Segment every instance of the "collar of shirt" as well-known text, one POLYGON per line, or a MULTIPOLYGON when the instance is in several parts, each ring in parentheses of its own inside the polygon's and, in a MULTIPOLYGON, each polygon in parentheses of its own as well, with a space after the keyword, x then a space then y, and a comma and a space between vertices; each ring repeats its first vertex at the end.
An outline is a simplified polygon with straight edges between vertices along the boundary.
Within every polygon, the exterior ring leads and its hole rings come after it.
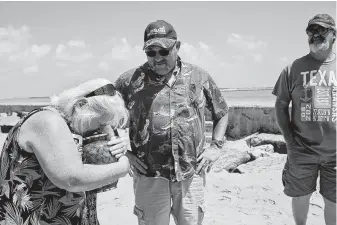
POLYGON ((180 64, 180 60, 179 57, 176 63, 176 65, 169 80, 165 79, 165 81, 163 81, 167 84, 165 85, 168 85, 171 89, 174 84, 177 78, 177 76, 180 72, 181 68, 180 64))
POLYGON ((177 76, 180 72, 181 68, 181 61, 180 57, 178 57, 174 70, 173 69, 172 74, 169 79, 169 80, 164 76, 159 76, 154 74, 149 65, 148 65, 147 69, 151 74, 153 76, 150 76, 151 80, 162 83, 166 84, 168 87, 172 88, 177 78, 177 76))

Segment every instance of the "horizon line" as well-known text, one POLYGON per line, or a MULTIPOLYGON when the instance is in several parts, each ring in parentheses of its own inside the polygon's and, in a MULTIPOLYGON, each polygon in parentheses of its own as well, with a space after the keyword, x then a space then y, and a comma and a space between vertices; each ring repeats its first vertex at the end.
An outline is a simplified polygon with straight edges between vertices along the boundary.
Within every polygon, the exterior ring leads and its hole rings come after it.
MULTIPOLYGON (((254 91, 267 90, 271 90, 274 88, 272 87, 253 87, 249 88, 245 87, 246 88, 219 88, 220 91, 254 91)), ((43 98, 50 98, 50 96, 33 96, 31 97, 20 97, 4 98, 0 98, 0 100, 4 100, 21 99, 26 99, 43 98)))

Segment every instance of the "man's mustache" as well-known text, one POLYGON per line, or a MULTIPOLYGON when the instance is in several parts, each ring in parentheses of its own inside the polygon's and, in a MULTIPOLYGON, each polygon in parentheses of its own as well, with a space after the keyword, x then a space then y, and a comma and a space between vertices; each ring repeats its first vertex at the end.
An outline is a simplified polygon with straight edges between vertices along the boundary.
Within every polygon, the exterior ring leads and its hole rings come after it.
POLYGON ((158 65, 166 63, 166 60, 164 59, 158 62, 156 61, 154 61, 155 66, 156 65, 158 65))
POLYGON ((311 37, 309 43, 311 44, 315 44, 313 43, 317 40, 321 42, 320 43, 324 42, 325 38, 321 36, 317 36, 319 37, 311 37))

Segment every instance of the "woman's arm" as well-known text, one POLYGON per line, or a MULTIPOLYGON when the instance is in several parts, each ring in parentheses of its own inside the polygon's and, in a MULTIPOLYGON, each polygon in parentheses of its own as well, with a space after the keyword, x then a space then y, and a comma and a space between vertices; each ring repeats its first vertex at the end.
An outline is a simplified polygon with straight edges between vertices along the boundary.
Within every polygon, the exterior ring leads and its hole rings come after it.
POLYGON ((46 176, 57 186, 61 188, 72 192, 76 192, 92 190, 109 184, 126 175, 129 168, 129 164, 126 157, 121 157, 118 162, 104 165, 95 165, 83 164, 80 153, 78 151, 68 127, 64 120, 56 113, 49 111, 43 111, 31 116, 22 126, 20 133, 21 144, 22 142, 29 152, 33 152, 36 156, 46 176))

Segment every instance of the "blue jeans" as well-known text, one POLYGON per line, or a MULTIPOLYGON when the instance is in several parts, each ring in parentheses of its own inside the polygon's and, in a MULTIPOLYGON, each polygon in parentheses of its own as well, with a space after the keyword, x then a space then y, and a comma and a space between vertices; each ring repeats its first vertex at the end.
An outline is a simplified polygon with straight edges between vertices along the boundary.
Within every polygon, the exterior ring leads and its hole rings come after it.
POLYGON ((169 225, 171 212, 177 225, 201 225, 204 217, 204 199, 205 179, 205 175, 200 176, 196 175, 190 179, 178 182, 173 182, 163 178, 148 177, 134 173, 134 188, 135 200, 134 213, 138 218, 138 225, 169 225))

